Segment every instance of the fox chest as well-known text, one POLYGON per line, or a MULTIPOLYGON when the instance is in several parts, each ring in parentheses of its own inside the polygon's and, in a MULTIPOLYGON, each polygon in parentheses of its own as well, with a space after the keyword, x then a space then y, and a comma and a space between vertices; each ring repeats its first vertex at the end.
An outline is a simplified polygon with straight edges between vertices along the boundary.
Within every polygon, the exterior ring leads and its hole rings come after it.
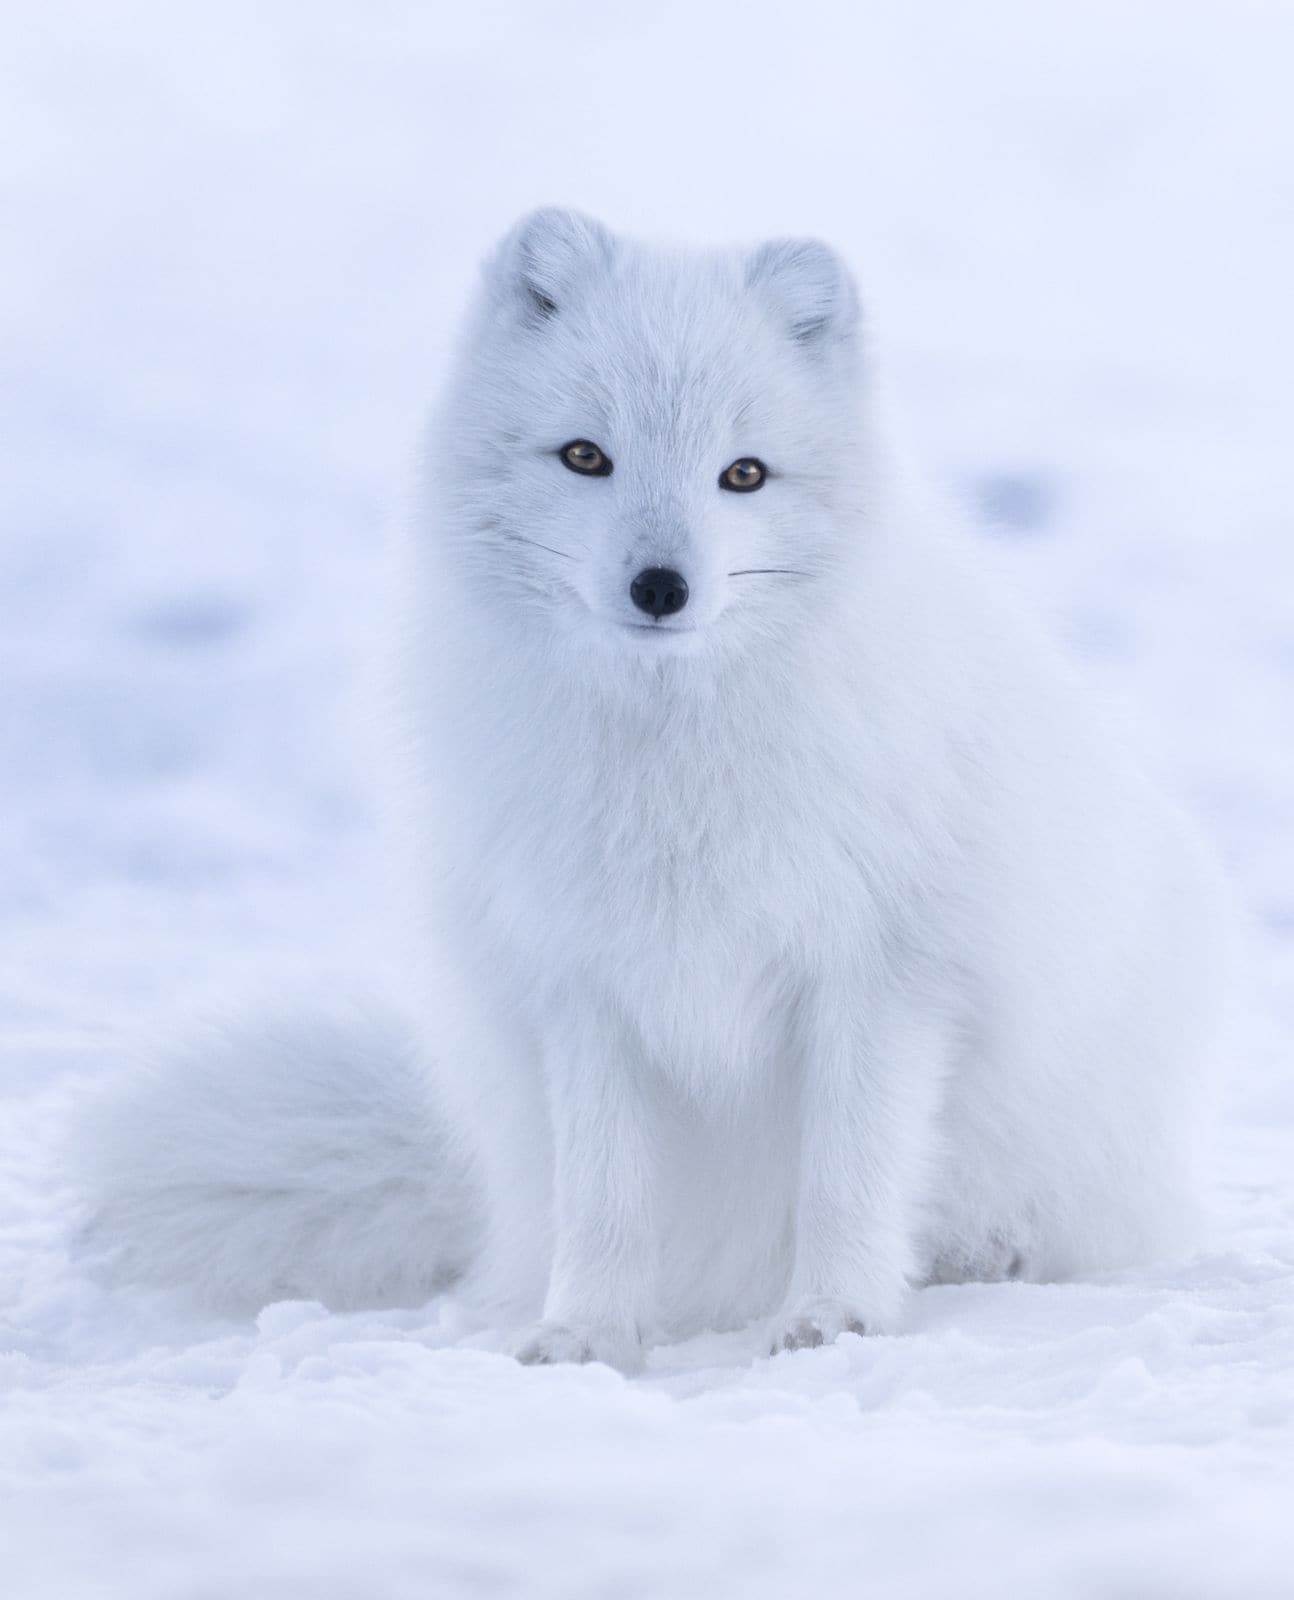
POLYGON ((807 956, 802 908, 769 901, 754 882, 715 876, 715 862, 691 863, 675 854, 663 859, 643 851, 631 865, 645 877, 629 879, 622 870, 615 884, 600 872, 583 881, 576 872, 542 902, 542 919, 525 918, 528 934, 516 944, 544 1016, 562 1025, 572 1012, 593 1012, 668 1075, 702 1085, 716 1073, 729 1082, 746 1076, 786 1029, 807 956))
POLYGON ((777 771, 755 774, 703 765, 608 765, 596 782, 569 767, 495 814, 477 853, 483 912, 521 971, 521 988, 543 1009, 598 1006, 625 1026, 648 1054, 677 1072, 740 1072, 785 1038, 799 987, 824 946, 859 926, 866 891, 838 808, 807 806, 802 789, 777 771))

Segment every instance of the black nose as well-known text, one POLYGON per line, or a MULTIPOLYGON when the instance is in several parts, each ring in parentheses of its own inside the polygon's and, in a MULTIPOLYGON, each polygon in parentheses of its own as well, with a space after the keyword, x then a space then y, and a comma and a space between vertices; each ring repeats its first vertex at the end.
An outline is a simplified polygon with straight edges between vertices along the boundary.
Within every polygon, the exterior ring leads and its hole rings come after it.
POLYGON ((641 571, 630 585, 631 598, 637 607, 655 618, 676 613, 686 605, 688 597, 688 586, 682 575, 670 569, 651 568, 641 571))

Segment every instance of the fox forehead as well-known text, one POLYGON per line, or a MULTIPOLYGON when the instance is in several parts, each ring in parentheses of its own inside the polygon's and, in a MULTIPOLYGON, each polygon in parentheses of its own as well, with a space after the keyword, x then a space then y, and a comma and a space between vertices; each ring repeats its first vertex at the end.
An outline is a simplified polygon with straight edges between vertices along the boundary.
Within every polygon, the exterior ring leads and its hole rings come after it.
POLYGON ((612 270, 574 293, 553 325, 525 330, 525 356, 517 362, 515 398, 524 408, 530 432, 547 429, 553 446, 585 434, 612 454, 639 447, 689 456, 715 449, 757 453, 802 428, 818 405, 829 406, 825 386, 801 353, 782 340, 759 301, 742 283, 739 262, 724 257, 674 258, 627 250, 612 270))
POLYGON ((671 251, 623 239, 581 214, 549 208, 522 218, 486 263, 479 308, 451 396, 459 461, 497 466, 500 446, 554 451, 573 439, 588 438, 611 456, 619 479, 637 463, 677 469, 697 484, 742 455, 758 455, 777 473, 792 473, 797 462, 820 478, 853 426, 858 360, 858 301, 848 269, 829 248, 810 240, 779 240, 749 250, 671 251))

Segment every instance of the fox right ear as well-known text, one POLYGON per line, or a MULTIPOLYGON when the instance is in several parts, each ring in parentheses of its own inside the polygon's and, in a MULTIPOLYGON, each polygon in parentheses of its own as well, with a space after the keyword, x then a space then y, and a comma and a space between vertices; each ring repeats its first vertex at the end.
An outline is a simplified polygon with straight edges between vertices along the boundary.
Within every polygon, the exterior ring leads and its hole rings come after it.
POLYGON ((544 207, 525 216, 504 239, 493 262, 491 274, 502 291, 516 296, 528 317, 542 321, 557 316, 581 280, 606 267, 614 252, 614 238, 600 223, 580 213, 555 207, 544 207))

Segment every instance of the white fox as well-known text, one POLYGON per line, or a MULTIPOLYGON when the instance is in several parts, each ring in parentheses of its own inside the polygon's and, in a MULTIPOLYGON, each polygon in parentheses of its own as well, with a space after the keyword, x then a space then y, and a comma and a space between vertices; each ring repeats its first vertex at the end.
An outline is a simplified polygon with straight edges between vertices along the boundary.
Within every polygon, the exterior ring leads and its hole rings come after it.
POLYGON ((407 542, 403 684, 414 751, 405 804, 424 930, 423 993, 407 1035, 339 1021, 243 1035, 164 1075, 99 1130, 94 1234, 135 1277, 194 1273, 230 1301, 315 1292, 337 1304, 419 1295, 456 1274, 530 1361, 603 1360, 632 1371, 648 1342, 770 1317, 770 1349, 899 1327, 911 1286, 971 1279, 1067 1277, 1183 1248, 1193 1240, 1220 954, 1220 902, 1191 833, 1121 757, 1051 649, 1009 599, 989 556, 897 471, 872 412, 873 378, 851 277, 825 245, 777 241, 748 253, 668 254, 622 240, 579 214, 544 209, 521 222, 494 255, 431 441, 422 496, 407 542))

